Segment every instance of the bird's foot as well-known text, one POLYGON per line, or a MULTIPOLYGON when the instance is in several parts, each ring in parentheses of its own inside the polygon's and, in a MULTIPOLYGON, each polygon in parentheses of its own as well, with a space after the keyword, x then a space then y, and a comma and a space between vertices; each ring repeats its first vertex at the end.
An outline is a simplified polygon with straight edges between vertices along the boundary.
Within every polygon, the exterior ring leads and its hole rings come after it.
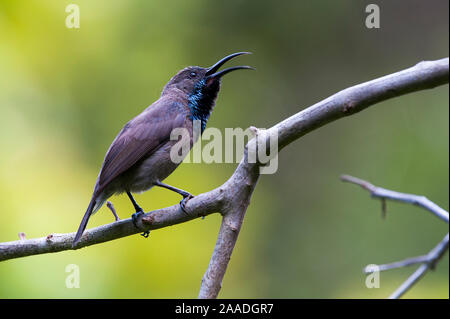
MULTIPOLYGON (((138 220, 139 217, 144 214, 143 210, 140 210, 133 214, 132 214, 131 218, 134 225, 137 229, 140 229, 137 224, 138 220)), ((145 238, 148 238, 150 233, 150 231, 148 230, 140 234, 145 238)))
POLYGON ((142 210, 140 211, 138 211, 131 216, 132 220, 133 223, 136 228, 139 228, 137 224, 139 216, 143 215, 145 213, 142 210))
POLYGON ((144 237, 144 238, 148 238, 150 234, 150 230, 149 230, 142 232, 140 235, 144 237))
POLYGON ((194 197, 192 194, 188 193, 185 195, 183 195, 183 199, 180 202, 180 206, 182 211, 187 215, 189 215, 186 209, 186 204, 190 199, 194 197))

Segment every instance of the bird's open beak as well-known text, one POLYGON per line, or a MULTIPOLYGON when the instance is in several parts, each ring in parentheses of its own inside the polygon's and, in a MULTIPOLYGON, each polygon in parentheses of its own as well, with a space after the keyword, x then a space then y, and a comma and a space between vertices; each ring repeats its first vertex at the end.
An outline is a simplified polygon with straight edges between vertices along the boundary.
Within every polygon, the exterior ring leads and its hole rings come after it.
POLYGON ((237 52, 239 53, 234 53, 223 58, 216 63, 208 69, 205 75, 210 79, 215 78, 215 79, 219 79, 224 75, 230 72, 241 69, 250 69, 254 70, 255 69, 249 66, 237 66, 228 68, 218 72, 216 72, 223 64, 235 57, 241 55, 248 54, 252 54, 249 52, 237 52))

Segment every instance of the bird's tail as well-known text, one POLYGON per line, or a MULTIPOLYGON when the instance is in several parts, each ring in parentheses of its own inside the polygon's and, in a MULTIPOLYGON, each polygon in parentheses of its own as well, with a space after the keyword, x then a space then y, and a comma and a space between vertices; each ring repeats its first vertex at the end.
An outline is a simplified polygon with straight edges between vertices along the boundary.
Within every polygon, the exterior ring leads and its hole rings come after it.
POLYGON ((76 246, 80 239, 86 227, 90 217, 95 211, 94 209, 96 205, 96 200, 95 196, 93 196, 90 202, 86 212, 82 220, 75 237, 72 244, 72 249, 76 246))

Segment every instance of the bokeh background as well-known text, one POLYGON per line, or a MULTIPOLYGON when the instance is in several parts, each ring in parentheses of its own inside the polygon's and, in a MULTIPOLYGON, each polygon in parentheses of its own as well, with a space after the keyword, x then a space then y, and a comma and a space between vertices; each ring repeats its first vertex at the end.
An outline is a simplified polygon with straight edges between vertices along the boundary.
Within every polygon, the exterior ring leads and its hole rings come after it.
MULTIPOLYGON (((367 1, 209 1, 205 0, 175 1, 0 0, 0 242, 17 240, 19 231, 31 238, 76 231, 87 206, 104 154, 121 127, 159 97, 163 85, 180 69, 189 65, 208 66, 229 53, 248 49, 255 54, 236 59, 235 63, 256 66, 258 72, 238 72, 226 77, 209 127, 268 127, 343 88, 412 66, 420 61, 447 57, 449 49, 448 0, 376 1, 381 11, 381 29, 367 29, 364 24, 367 1), (80 5, 80 29, 67 29, 65 8, 70 2, 80 5)), ((336 122, 311 133, 287 147, 280 153, 278 173, 260 178, 224 281, 220 297, 247 298, 385 298, 416 269, 410 268, 381 273, 380 289, 366 289, 363 266, 373 263, 386 263, 426 253, 448 232, 448 226, 421 208, 389 202, 387 218, 381 219, 380 203, 356 186, 339 182, 340 174, 350 174, 391 189, 425 195, 447 210, 449 205, 449 104, 448 85, 431 90, 415 93, 378 104, 354 116, 336 122)), ((156 231, 146 240, 137 235, 79 250, 23 258, 0 263, 0 298, 195 298, 215 244, 221 217, 216 215, 156 231), (80 289, 68 289, 65 285, 67 264, 80 266, 80 289)), ((179 167, 165 182, 198 194, 219 186, 231 175, 237 164, 186 164, 179 167)), ((437 268, 406 294, 406 298, 449 298, 449 266, 447 253, 437 268)), ((136 198, 147 211, 175 204, 180 196, 163 189, 154 189, 136 198)), ((125 195, 111 198, 121 218, 128 218, 134 210, 125 195)), ((90 220, 89 228, 113 221, 110 212, 104 207, 90 220)))

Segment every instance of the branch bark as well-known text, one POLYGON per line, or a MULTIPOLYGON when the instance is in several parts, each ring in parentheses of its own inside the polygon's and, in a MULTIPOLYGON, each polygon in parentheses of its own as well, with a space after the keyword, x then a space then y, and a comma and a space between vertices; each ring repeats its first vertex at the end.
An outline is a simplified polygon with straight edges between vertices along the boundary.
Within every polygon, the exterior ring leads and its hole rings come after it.
MULTIPOLYGON (((139 230, 133 226, 131 219, 122 220, 86 231, 76 249, 139 233, 143 230, 153 230, 188 221, 192 219, 218 212, 223 215, 222 223, 212 258, 202 281, 199 298, 212 298, 217 296, 243 221, 250 199, 259 177, 260 162, 252 163, 248 160, 248 149, 255 147, 256 139, 254 138, 248 142, 244 156, 233 175, 221 186, 206 193, 200 194, 189 201, 186 206, 189 213, 185 214, 177 205, 153 211, 141 216, 138 222, 139 230)), ((449 58, 439 60, 423 62, 405 70, 348 88, 290 117, 267 130, 268 136, 277 135, 279 150, 311 131, 338 119, 354 114, 370 106, 385 100, 412 92, 431 88, 448 83, 449 69, 449 58)), ((75 233, 54 234, 41 238, 0 243, 0 261, 9 259, 72 249, 71 244, 75 233)))

